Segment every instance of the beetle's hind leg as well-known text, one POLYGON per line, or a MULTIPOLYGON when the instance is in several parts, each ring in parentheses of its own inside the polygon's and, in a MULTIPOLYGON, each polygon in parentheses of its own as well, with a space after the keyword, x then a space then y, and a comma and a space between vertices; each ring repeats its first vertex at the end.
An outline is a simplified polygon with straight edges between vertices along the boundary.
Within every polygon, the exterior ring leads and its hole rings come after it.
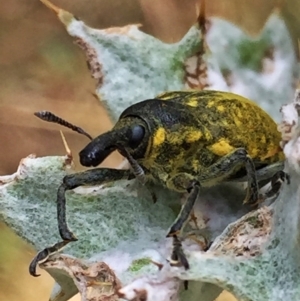
POLYGON ((259 188, 256 173, 255 165, 252 159, 244 148, 238 148, 225 156, 221 158, 215 163, 209 167, 202 171, 202 172, 199 176, 200 182, 202 183, 208 182, 217 184, 227 180, 237 172, 240 168, 245 167, 247 174, 246 179, 248 183, 247 188, 247 193, 243 203, 257 204, 259 197, 259 188))
MULTIPOLYGON (((283 182, 287 182, 289 185, 289 175, 283 171, 284 167, 284 161, 279 161, 258 169, 256 171, 256 176, 260 192, 265 186, 271 184, 267 191, 259 194, 259 198, 257 202, 251 204, 256 205, 270 199, 275 199, 278 195, 283 182)), ((234 180, 235 181, 242 182, 247 181, 247 175, 242 177, 234 180)))
POLYGON ((262 202, 268 199, 275 199, 279 194, 281 188, 284 182, 285 182, 288 184, 290 184, 290 177, 287 173, 282 170, 280 170, 274 174, 270 181, 271 187, 265 193, 261 194, 260 198, 262 202))

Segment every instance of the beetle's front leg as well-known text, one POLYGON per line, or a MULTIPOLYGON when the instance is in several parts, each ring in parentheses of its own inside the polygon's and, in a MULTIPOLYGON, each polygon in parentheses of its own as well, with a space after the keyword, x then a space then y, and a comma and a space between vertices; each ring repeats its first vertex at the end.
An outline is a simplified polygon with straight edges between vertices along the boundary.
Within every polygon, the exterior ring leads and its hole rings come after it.
POLYGON ((179 234, 184 225, 188 220, 193 209, 196 200, 200 190, 200 184, 192 175, 185 173, 180 173, 170 179, 167 185, 169 187, 173 187, 180 188, 180 190, 186 190, 189 194, 187 199, 184 203, 178 216, 171 227, 168 236, 173 236, 179 234))
POLYGON ((130 170, 122 170, 102 168, 98 168, 96 169, 89 170, 79 173, 72 174, 64 177, 63 182, 60 186, 57 193, 57 215, 59 232, 62 239, 68 241, 76 241, 77 239, 73 233, 69 230, 66 219, 66 201, 65 194, 67 190, 71 190, 76 188, 80 186, 91 186, 98 185, 123 179, 128 179, 135 178, 130 170))
POLYGON ((29 271, 32 276, 40 276, 36 274, 36 269, 37 265, 41 263, 46 261, 50 256, 58 252, 71 241, 76 241, 77 239, 74 235, 69 229, 67 225, 66 218, 66 205, 65 192, 80 186, 88 185, 92 186, 94 185, 98 185, 123 179, 131 179, 135 177, 130 170, 104 169, 97 168, 83 172, 69 175, 65 176, 63 180, 63 184, 59 187, 57 197, 57 214, 59 231, 61 238, 62 236, 63 241, 55 244, 54 246, 48 247, 38 253, 34 258, 31 263, 29 267, 29 271))

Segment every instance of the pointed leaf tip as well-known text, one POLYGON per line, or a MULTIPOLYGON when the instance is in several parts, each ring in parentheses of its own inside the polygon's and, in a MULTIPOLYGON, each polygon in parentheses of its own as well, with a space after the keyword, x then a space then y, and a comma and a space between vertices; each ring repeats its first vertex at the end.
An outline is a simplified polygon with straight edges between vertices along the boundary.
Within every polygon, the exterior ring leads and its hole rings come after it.
POLYGON ((67 26, 74 20, 76 19, 70 12, 66 11, 55 5, 48 0, 40 0, 43 4, 51 10, 56 13, 56 14, 64 25, 67 26))
POLYGON ((40 0, 40 2, 41 2, 47 7, 53 11, 58 15, 61 9, 60 8, 49 1, 47 0, 40 0))

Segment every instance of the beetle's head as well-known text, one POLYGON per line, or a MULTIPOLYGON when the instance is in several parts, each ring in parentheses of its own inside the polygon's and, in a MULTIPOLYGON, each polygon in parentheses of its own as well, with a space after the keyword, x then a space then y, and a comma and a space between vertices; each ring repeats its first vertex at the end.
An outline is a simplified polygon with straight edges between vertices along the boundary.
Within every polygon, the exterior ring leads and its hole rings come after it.
POLYGON ((128 116, 129 117, 122 118, 118 121, 112 130, 97 137, 90 142, 79 154, 81 165, 88 167, 92 166, 95 167, 102 163, 114 150, 118 150, 125 158, 127 153, 123 150, 126 149, 134 159, 140 159, 145 155, 150 135, 146 123, 138 117, 128 116))

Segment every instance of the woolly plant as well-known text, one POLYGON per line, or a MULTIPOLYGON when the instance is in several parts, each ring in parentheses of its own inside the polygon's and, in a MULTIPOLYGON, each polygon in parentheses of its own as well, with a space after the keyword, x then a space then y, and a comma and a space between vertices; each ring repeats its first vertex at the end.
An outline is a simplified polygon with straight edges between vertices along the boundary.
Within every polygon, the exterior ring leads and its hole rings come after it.
MULTIPOLYGON (((197 242, 187 237, 183 242, 183 247, 190 264, 190 269, 172 266, 169 262, 173 241, 165 236, 180 207, 180 194, 170 192, 160 187, 150 187, 156 191, 158 201, 153 205, 148 189, 135 180, 118 182, 105 186, 89 188, 80 188, 67 193, 67 214, 68 222, 79 240, 68 245, 62 253, 53 254, 44 262, 39 265, 57 281, 49 300, 66 301, 79 291, 83 300, 116 300, 120 299, 156 301, 175 300, 214 300, 225 288, 241 300, 257 301, 296 300, 300 298, 299 279, 300 261, 298 249, 299 239, 299 202, 298 184, 300 179, 298 114, 299 96, 298 91, 292 104, 282 107, 283 120, 280 124, 282 143, 286 157, 286 170, 291 176, 290 184, 284 183, 280 194, 273 204, 255 210, 241 204, 243 197, 243 190, 240 186, 225 184, 213 189, 204 189, 200 196, 195 208, 199 226, 203 227, 197 242), (213 241, 208 251, 204 251, 200 243, 202 233, 213 241)), ((205 33, 203 10, 199 17, 198 23, 189 30, 180 42, 173 44, 166 44, 143 32, 136 25, 100 30, 91 28, 68 12, 61 9, 44 0, 43 2, 55 12, 67 31, 85 52, 90 70, 97 83, 96 94, 103 103, 114 122, 126 107, 136 102, 153 97, 164 91, 189 89, 214 89, 236 92, 257 102, 279 122, 280 116, 280 107, 293 97, 294 70, 296 63, 291 40, 284 24, 279 15, 272 14, 257 40, 252 39, 234 25, 216 18, 211 18, 209 31, 205 33)), ((0 177, 0 217, 19 235, 31 243, 38 251, 59 241, 56 216, 56 191, 64 176, 72 171, 71 159, 68 155, 64 157, 49 157, 37 158, 30 156, 22 160, 16 174, 0 177)))

